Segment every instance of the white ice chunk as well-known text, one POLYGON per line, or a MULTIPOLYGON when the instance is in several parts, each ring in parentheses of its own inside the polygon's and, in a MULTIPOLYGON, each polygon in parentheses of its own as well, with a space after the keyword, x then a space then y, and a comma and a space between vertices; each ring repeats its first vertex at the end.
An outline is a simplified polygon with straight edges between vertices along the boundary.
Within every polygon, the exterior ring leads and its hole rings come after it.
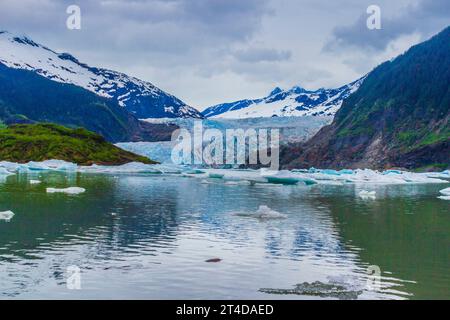
POLYGON ((12 170, 11 171, 4 167, 0 167, 0 175, 5 176, 13 175, 15 173, 11 172, 12 170))
POLYGON ((41 182, 40 180, 30 180, 29 183, 33 185, 38 184, 42 183, 41 182))
POLYGON ((450 188, 445 188, 447 189, 440 190, 440 193, 447 196, 450 196, 450 188))
POLYGON ((0 220, 2 220, 8 222, 12 219, 15 214, 12 211, 8 210, 9 211, 0 212, 0 220))
POLYGON ((77 164, 72 163, 61 160, 45 160, 47 161, 38 162, 34 162, 32 161, 27 163, 26 166, 29 170, 34 171, 39 170, 66 171, 76 171, 78 167, 77 164))
POLYGON ((247 217, 251 217, 256 218, 261 220, 276 219, 283 219, 287 217, 285 214, 283 214, 271 209, 267 206, 263 205, 262 204, 256 212, 244 213, 236 213, 237 216, 247 217))
POLYGON ((115 166, 102 166, 98 165, 86 166, 81 166, 78 170, 82 172, 103 173, 141 173, 160 174, 163 172, 158 169, 158 165, 151 165, 145 164, 138 162, 132 162, 123 165, 115 166))
POLYGON ((46 191, 48 193, 64 193, 72 195, 83 193, 86 191, 84 188, 76 187, 71 187, 62 189, 54 188, 47 188, 46 191))
POLYGON ((439 196, 438 198, 442 200, 450 200, 450 195, 448 196, 439 196))
POLYGON ((376 199, 376 191, 371 191, 363 190, 358 193, 359 197, 360 197, 364 199, 376 199))

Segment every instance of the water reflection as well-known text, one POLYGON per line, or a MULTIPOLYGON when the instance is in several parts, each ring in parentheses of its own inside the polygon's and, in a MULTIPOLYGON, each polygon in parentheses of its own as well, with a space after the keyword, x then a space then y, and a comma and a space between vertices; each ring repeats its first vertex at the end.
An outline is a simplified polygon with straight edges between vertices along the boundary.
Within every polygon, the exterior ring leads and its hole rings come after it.
POLYGON ((248 186, 244 185, 228 186, 219 181, 205 185, 196 179, 167 176, 111 176, 105 175, 40 173, 41 185, 30 186, 27 175, 10 176, 0 187, 0 211, 11 210, 17 214, 10 223, 0 223, 0 297, 39 298, 280 298, 308 298, 303 295, 278 296, 276 289, 292 287, 302 283, 336 283, 358 293, 359 298, 444 298, 449 296, 448 256, 450 222, 448 204, 435 198, 434 192, 443 186, 401 186, 377 187, 377 201, 363 201, 357 198, 358 186, 248 186), (263 221, 234 215, 237 210, 256 211, 261 204, 288 215, 284 220, 263 221), (69 265, 77 265, 82 269, 83 289, 79 291, 66 290, 65 271, 69 265), (380 265, 383 285, 380 292, 368 291, 365 285, 367 265, 380 265), (75 196, 45 194, 46 186, 65 187, 74 184, 86 188, 87 193, 75 196), (222 263, 210 265, 203 261, 215 257, 223 258, 222 263))

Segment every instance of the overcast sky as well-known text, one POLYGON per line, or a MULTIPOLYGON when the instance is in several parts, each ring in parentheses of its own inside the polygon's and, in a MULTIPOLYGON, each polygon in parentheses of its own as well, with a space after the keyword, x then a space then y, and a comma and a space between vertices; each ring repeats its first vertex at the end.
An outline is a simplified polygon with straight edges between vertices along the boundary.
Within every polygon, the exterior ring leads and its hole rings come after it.
POLYGON ((82 61, 94 66, 105 67, 147 80, 201 110, 210 105, 246 98, 264 97, 276 86, 287 88, 297 85, 310 89, 340 86, 357 79, 380 63, 401 53, 412 45, 424 40, 450 24, 450 0, 442 0, 270 0, 92 0, 86 1, 36 0, 0 0, 0 29, 30 36, 34 40, 57 51, 69 52, 82 61), (66 7, 75 3, 81 7, 81 30, 67 30, 66 25, 66 7), (366 27, 367 7, 376 3, 381 9, 382 30, 370 30, 366 27))

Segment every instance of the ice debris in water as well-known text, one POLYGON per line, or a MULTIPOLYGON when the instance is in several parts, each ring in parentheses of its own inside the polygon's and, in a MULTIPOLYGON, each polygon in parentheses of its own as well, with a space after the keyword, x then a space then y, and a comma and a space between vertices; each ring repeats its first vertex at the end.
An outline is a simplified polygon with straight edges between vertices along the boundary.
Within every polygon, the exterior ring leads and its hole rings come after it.
POLYGON ((258 291, 269 294, 288 295, 295 295, 316 296, 324 298, 336 298, 342 300, 354 300, 358 298, 363 292, 362 290, 355 291, 343 285, 335 283, 325 283, 318 281, 311 283, 305 282, 297 285, 291 289, 277 289, 263 288, 258 291))
POLYGON ((234 215, 245 217, 251 217, 256 218, 261 220, 276 219, 283 219, 287 217, 286 215, 278 212, 269 208, 268 206, 263 205, 262 204, 256 212, 244 213, 237 213, 234 215))
POLYGON ((83 193, 86 191, 84 188, 76 187, 71 187, 67 188, 60 189, 56 188, 47 188, 46 191, 48 193, 64 193, 72 195, 83 193))
POLYGON ((47 161, 39 162, 34 162, 32 161, 27 163, 26 166, 29 170, 33 171, 37 170, 42 171, 42 170, 63 171, 76 171, 78 167, 77 164, 64 161, 60 160, 45 160, 47 161))
POLYGON ((375 191, 371 191, 363 190, 358 193, 359 197, 363 198, 364 199, 376 199, 376 193, 375 191))
POLYGON ((450 200, 450 188, 445 188, 447 189, 440 190, 440 192, 442 195, 443 196, 438 196, 439 199, 444 200, 450 200))
POLYGON ((30 180, 29 183, 33 185, 35 184, 39 184, 42 182, 39 180, 30 180))
POLYGON ((6 176, 14 174, 15 173, 13 173, 9 171, 5 168, 4 167, 0 167, 0 175, 6 176))
POLYGON ((134 162, 118 166, 104 166, 100 165, 84 166, 77 166, 76 164, 59 160, 48 160, 40 162, 30 162, 26 164, 21 164, 4 161, 0 163, 0 176, 4 177, 13 174, 22 172, 47 171, 81 172, 85 173, 126 174, 179 174, 202 179, 215 178, 237 181, 245 181, 253 184, 260 183, 275 183, 283 185, 302 185, 325 184, 333 185, 348 184, 401 184, 424 183, 448 183, 446 179, 450 179, 449 170, 439 173, 416 173, 397 170, 388 170, 383 172, 369 169, 346 170, 314 169, 304 169, 275 171, 266 169, 255 170, 245 169, 233 169, 195 168, 170 164, 156 164, 152 165, 134 162))
POLYGON ((8 222, 13 218, 15 214, 12 211, 8 210, 9 211, 0 212, 0 220, 2 220, 8 222))

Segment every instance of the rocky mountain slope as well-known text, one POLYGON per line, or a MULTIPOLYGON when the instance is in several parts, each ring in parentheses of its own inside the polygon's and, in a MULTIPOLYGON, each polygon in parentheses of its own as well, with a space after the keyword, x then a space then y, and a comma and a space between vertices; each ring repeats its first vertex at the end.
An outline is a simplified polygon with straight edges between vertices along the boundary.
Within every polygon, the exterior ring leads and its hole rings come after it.
POLYGON ((400 167, 411 169, 427 167, 440 168, 449 168, 450 162, 450 26, 429 40, 413 47, 402 55, 375 68, 366 78, 359 89, 348 98, 337 113, 332 124, 323 128, 305 144, 293 144, 281 151, 281 161, 286 168, 318 167, 323 168, 340 168, 361 167, 377 168, 400 167))

